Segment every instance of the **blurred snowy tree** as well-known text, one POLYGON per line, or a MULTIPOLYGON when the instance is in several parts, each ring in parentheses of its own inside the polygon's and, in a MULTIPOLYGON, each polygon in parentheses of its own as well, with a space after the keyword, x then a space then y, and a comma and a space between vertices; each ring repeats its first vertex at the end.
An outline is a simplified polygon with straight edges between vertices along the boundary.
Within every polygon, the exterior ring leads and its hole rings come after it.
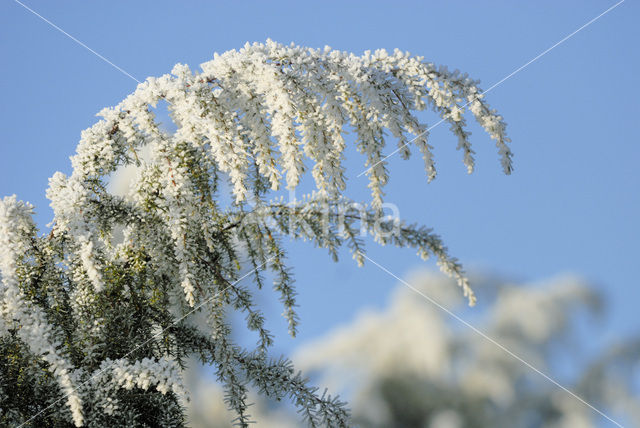
MULTIPOLYGON (((408 288, 400 287, 385 310, 365 313, 352 323, 301 349, 294 361, 306 373, 319 372, 331 390, 346 392, 352 398, 353 420, 358 426, 371 428, 386 427, 460 428, 464 427, 565 428, 611 426, 611 422, 504 351, 408 288)), ((549 373, 591 405, 604 410, 625 426, 640 426, 640 364, 640 338, 633 338, 624 343, 597 351, 583 342, 592 338, 580 334, 578 327, 586 322, 584 315, 599 310, 603 304, 601 299, 584 281, 570 277, 559 277, 542 284, 509 284, 493 279, 472 278, 476 289, 483 294, 483 311, 472 314, 475 327, 543 372, 549 373), (558 362, 565 360, 565 368, 558 367, 558 362)), ((412 276, 408 283, 450 309, 460 305, 460 297, 450 293, 449 279, 427 272, 412 276)))

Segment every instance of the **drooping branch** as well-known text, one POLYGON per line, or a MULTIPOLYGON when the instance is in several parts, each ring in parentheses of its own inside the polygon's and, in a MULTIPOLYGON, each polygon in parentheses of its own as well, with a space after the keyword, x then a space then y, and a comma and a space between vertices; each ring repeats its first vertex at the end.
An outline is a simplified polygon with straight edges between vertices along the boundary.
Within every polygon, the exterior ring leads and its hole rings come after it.
MULTIPOLYGON (((214 365, 241 426, 248 425, 247 382, 275 398, 290 397, 312 425, 347 426, 347 414, 340 401, 317 393, 286 361, 272 362, 266 356, 272 341, 259 308, 254 304, 252 287, 239 282, 252 277, 257 288, 262 287, 270 270, 292 335, 297 332, 296 293, 283 242, 285 236, 307 239, 324 248, 337 260, 340 245, 348 245, 358 263, 364 262, 364 232, 378 243, 414 248, 423 259, 435 255, 442 270, 455 278, 472 305, 475 300, 461 266, 431 230, 383 217, 383 189, 388 180, 385 155, 388 133, 396 139, 401 156, 408 158, 414 145, 421 152, 429 181, 437 175, 426 125, 418 120, 418 112, 429 107, 451 126, 469 173, 475 164, 464 117, 467 108, 497 144, 504 171, 511 172, 511 154, 502 118, 487 106, 475 80, 396 50, 392 55, 382 50, 360 56, 333 50, 286 46, 270 41, 217 55, 197 72, 178 64, 169 75, 148 79, 120 104, 99 112, 103 119, 82 133, 69 177, 57 172, 51 179, 47 195, 54 211, 53 228, 47 237, 37 237, 29 207, 11 198, 0 203, 0 268, 3 274, 1 336, 11 335, 9 354, 41 358, 67 403, 67 412, 58 412, 56 418, 76 424, 96 423, 123 404, 125 425, 151 407, 171 424, 181 424, 180 369, 186 356, 193 352, 214 365), (349 200, 343 163, 348 131, 363 157, 371 193, 370 204, 355 204, 349 200), (243 350, 233 343, 227 316, 232 310, 245 314, 247 329, 257 332, 260 339, 256 351, 243 350), (317 188, 313 196, 293 205, 274 200, 272 193, 283 185, 294 190, 308 168, 317 188), (107 180, 120 168, 131 165, 137 168, 127 196, 116 196, 108 192, 107 180), (104 383, 104 395, 87 387, 102 367, 105 373, 118 373, 119 380, 104 383), (163 127, 154 112, 166 102, 175 129, 163 127), (154 376, 165 368, 172 374, 170 380, 154 376), (16 320, 24 326, 17 330, 12 327, 16 320)), ((9 422, 29 422, 34 416, 21 413, 9 422)), ((36 401, 41 399, 37 390, 26 388, 36 401)), ((20 384, 19 378, 2 382, 20 384)))

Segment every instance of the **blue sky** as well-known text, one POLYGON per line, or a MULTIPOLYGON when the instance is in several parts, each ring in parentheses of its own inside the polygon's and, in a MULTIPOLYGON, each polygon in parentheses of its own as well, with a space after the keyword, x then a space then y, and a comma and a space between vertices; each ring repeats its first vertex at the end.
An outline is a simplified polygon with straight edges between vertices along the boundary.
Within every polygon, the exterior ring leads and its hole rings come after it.
MULTIPOLYGON (((640 62, 639 4, 627 0, 490 91, 486 98, 505 118, 515 154, 515 170, 512 176, 503 176, 494 145, 480 129, 472 128, 477 160, 477 172, 467 176, 453 137, 443 125, 430 132, 440 176, 428 185, 418 156, 404 162, 397 156, 390 159, 391 178, 386 200, 399 206, 402 217, 434 228, 465 266, 495 272, 520 280, 535 281, 566 272, 581 274, 606 295, 610 306, 609 323, 593 338, 595 342, 617 340, 640 329, 637 307, 640 300, 639 226, 640 210, 640 147, 635 127, 639 111, 640 90, 635 78, 640 62)), ((357 53, 379 48, 407 50, 429 61, 466 71, 487 89, 615 4, 611 1, 475 2, 324 2, 316 4, 292 2, 133 2, 27 1, 27 5, 138 79, 168 73, 177 61, 196 67, 217 52, 240 47, 247 41, 273 40, 315 47, 328 46, 357 53)), ((0 60, 2 64, 0 119, 0 196, 14 194, 37 205, 39 225, 45 226, 52 216, 44 195, 48 178, 56 171, 70 172, 69 156, 74 152, 81 130, 93 125, 97 111, 117 103, 135 89, 137 83, 12 0, 0 2, 0 60)), ((290 252, 300 291, 301 335, 295 342, 283 337, 277 349, 284 351, 352 318, 361 308, 381 305, 397 282, 370 263, 359 270, 347 254, 335 265, 323 250, 292 243, 290 252)), ((377 247, 371 242, 369 256, 400 277, 422 264, 412 251, 377 247)), ((348 154, 351 195, 365 199, 361 158, 348 154)), ((281 312, 273 300, 265 300, 270 312, 281 312)), ((275 319, 272 325, 280 332, 285 323, 275 319)), ((429 123, 437 122, 435 115, 424 116, 429 123)))

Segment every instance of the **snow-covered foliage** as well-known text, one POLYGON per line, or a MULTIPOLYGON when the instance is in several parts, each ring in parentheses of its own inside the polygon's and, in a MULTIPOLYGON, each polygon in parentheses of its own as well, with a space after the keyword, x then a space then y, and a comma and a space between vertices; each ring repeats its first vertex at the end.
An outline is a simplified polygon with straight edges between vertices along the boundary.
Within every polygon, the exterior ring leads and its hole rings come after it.
POLYGON ((420 123, 414 113, 429 107, 451 126, 470 172, 474 162, 463 113, 467 109, 496 142, 505 173, 511 172, 511 156, 502 118, 487 106, 475 80, 400 52, 377 51, 359 56, 329 49, 317 50, 268 42, 217 55, 194 73, 185 65, 175 65, 171 75, 148 79, 120 104, 99 113, 103 119, 82 133, 70 177, 58 172, 51 179, 47 194, 54 212, 51 233, 39 237, 31 219, 31 207, 8 197, 0 203, 0 242, 2 278, 2 317, 0 349, 3 355, 0 420, 4 423, 146 426, 182 424, 184 391, 180 377, 186 357, 194 354, 214 365, 226 391, 226 403, 238 414, 237 424, 246 426, 248 384, 277 399, 290 397, 311 425, 345 426, 348 416, 343 403, 310 387, 287 360, 270 361, 266 353, 273 340, 243 278, 250 275, 255 287, 263 287, 265 270, 273 271, 275 291, 280 294, 291 334, 296 333, 295 290, 281 241, 283 235, 310 240, 337 256, 337 248, 345 242, 362 263, 363 245, 353 223, 360 222, 379 243, 415 248, 423 259, 435 254, 441 268, 455 279, 472 305, 475 299, 460 265, 431 230, 394 220, 382 221, 383 187, 388 179, 383 153, 386 131, 394 135, 405 158, 414 144, 421 151, 429 180, 436 176, 426 124, 420 123), (372 200, 354 212, 344 193, 346 186, 343 164, 346 130, 354 133, 358 150, 364 155, 372 200), (232 342, 226 316, 231 310, 245 313, 248 328, 259 333, 260 341, 255 350, 242 350, 232 342), (270 199, 283 180, 290 190, 298 185, 308 162, 317 191, 296 205, 270 199), (130 164, 138 167, 127 198, 110 193, 106 186, 111 173, 130 164), (160 126, 153 109, 161 102, 168 105, 175 132, 160 126), (221 203, 224 180, 229 181, 233 203, 221 203), (191 323, 192 313, 206 313, 206 326, 191 323))

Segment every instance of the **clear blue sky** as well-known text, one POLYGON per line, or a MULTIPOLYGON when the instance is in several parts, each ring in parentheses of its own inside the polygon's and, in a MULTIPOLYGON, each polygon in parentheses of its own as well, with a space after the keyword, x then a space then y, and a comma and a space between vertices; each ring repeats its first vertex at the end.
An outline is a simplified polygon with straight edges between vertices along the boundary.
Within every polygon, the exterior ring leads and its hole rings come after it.
MULTIPOLYGON (((467 176, 453 138, 443 126, 432 131, 440 175, 428 185, 418 156, 407 162, 392 157, 387 200, 399 206, 402 217, 434 227, 462 263, 525 280, 535 280, 570 271, 592 280, 607 297, 612 309, 609 327, 593 340, 612 340, 639 330, 640 216, 640 148, 637 129, 640 94, 636 76, 640 65, 640 5, 628 0, 491 91, 486 98, 505 118, 516 156, 513 176, 502 176, 495 148, 487 136, 476 128, 472 140, 478 153, 476 173, 467 176)), ((358 53, 378 48, 407 50, 430 61, 464 70, 488 88, 613 5, 615 1, 470 2, 392 2, 326 1, 316 5, 299 2, 102 2, 25 0, 30 7, 138 79, 168 73, 177 61, 196 66, 219 52, 267 39, 316 47, 329 46, 358 53)), ((48 178, 56 171, 70 172, 68 157, 74 152, 81 130, 94 124, 96 112, 121 100, 134 89, 137 83, 11 0, 0 1, 0 94, 0 196, 14 194, 37 205, 38 223, 44 226, 52 216, 44 195, 48 178)), ((278 349, 285 350, 351 318, 360 308, 381 304, 397 281, 370 264, 359 270, 347 255, 336 265, 320 250, 296 244, 290 248, 300 291, 301 337, 297 342, 284 340, 278 349)), ((401 277, 421 263, 411 251, 370 246, 370 256, 401 277)), ((361 162, 351 155, 349 168, 355 196, 362 196, 361 162)), ((280 312, 272 301, 267 302, 276 314, 280 312)), ((425 116, 434 124, 436 116, 425 116)))

